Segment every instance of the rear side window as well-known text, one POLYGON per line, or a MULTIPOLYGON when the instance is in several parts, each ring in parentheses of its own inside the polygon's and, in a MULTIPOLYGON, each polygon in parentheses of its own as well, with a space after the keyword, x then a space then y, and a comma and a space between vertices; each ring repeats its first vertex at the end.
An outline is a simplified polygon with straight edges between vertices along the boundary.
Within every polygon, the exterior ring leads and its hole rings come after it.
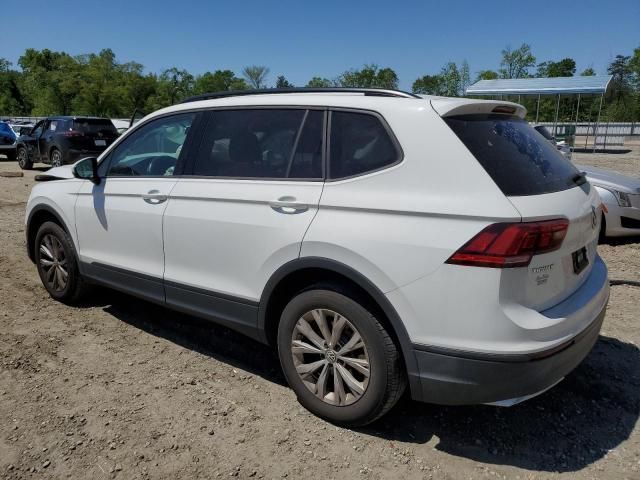
POLYGON ((91 134, 101 134, 111 136, 117 136, 118 134, 116 129, 112 122, 108 119, 77 118, 74 121, 73 130, 91 134))
POLYGON ((210 112, 210 116, 193 170, 193 175, 232 178, 263 178, 322 179, 322 146, 324 112, 320 111, 300 109, 240 109, 238 110, 217 110, 210 112))
POLYGON ((388 131, 377 116, 371 114, 350 112, 334 111, 331 115, 331 124, 329 166, 329 178, 338 179, 368 173, 391 165, 400 160, 401 155, 388 131))
POLYGON ((558 152, 554 146, 537 132, 525 121, 516 116, 494 115, 470 115, 447 117, 445 121, 479 162, 506 196, 523 196, 557 192, 571 188, 576 185, 572 180, 579 171, 558 152))

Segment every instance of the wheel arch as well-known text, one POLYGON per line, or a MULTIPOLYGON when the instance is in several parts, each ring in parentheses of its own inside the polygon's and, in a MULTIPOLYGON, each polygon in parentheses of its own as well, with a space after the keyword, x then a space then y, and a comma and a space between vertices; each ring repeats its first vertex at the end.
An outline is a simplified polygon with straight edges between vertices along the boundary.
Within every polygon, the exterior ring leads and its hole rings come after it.
POLYGON ((291 261, 279 268, 271 277, 264 288, 260 299, 258 315, 258 330, 263 337, 262 340, 269 345, 276 345, 277 330, 281 313, 289 299, 297 293, 314 284, 321 283, 332 283, 355 290, 360 300, 367 302, 367 307, 374 309, 374 313, 387 328, 401 350, 407 375, 412 392, 420 390, 420 385, 415 382, 418 372, 418 368, 409 335, 394 307, 380 289, 367 278, 349 266, 334 260, 318 257, 306 257, 291 261))
POLYGON ((72 238, 72 235, 62 217, 53 207, 45 204, 41 204, 34 207, 29 213, 25 229, 27 249, 28 255, 31 261, 35 263, 35 241, 37 233, 41 225, 47 221, 51 221, 57 224, 72 238))

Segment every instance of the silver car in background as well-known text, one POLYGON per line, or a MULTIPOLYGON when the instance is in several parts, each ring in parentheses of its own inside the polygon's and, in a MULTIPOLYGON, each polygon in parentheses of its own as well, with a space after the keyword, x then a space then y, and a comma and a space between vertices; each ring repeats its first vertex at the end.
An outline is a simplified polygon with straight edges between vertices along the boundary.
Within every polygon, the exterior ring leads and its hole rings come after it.
POLYGON ((587 165, 575 165, 578 169, 586 173, 587 179, 597 190, 606 208, 601 226, 601 238, 607 237, 640 236, 640 179, 623 175, 616 172, 587 165))

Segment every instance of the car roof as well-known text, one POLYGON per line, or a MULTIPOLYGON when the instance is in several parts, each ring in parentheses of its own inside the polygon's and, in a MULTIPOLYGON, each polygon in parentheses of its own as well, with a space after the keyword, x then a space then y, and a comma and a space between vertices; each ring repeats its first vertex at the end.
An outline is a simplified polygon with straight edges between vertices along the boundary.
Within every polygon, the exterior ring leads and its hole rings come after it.
POLYGON ((246 93, 239 96, 227 96, 220 98, 191 99, 187 102, 166 107, 150 114, 145 118, 151 118, 165 114, 201 109, 227 107, 236 107, 299 106, 325 108, 350 108, 377 111, 386 111, 390 110, 424 108, 429 104, 441 116, 481 113, 489 113, 497 106, 507 106, 513 109, 513 114, 523 117, 526 113, 526 109, 520 105, 511 102, 491 100, 480 100, 465 98, 457 98, 417 95, 408 97, 404 96, 376 96, 354 91, 341 91, 337 89, 326 92, 304 91, 269 93, 264 92, 246 93))

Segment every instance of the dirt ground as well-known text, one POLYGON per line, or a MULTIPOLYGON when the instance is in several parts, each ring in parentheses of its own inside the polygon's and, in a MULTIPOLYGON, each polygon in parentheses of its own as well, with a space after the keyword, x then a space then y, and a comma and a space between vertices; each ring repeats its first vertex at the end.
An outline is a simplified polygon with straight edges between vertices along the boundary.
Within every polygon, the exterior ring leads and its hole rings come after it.
MULTIPOLYGON (((636 426, 640 409, 640 287, 624 284, 612 286, 610 304, 600 340, 584 363, 551 391, 509 409, 488 406, 444 407, 403 400, 383 420, 360 430, 339 429, 305 412, 284 383, 276 355, 266 347, 223 328, 104 289, 86 305, 73 308, 54 302, 47 296, 24 250, 24 205, 33 182, 33 171, 20 178, 0 178, 0 459, 0 478, 159 478, 174 479, 219 478, 425 479, 518 478, 640 479, 640 429, 636 426)), ((605 244, 599 250, 610 268, 611 279, 640 282, 640 243, 635 240, 605 244)), ((640 146, 625 154, 576 154, 576 159, 640 176, 640 146)), ((0 162, 0 171, 20 171, 15 163, 0 162)))

